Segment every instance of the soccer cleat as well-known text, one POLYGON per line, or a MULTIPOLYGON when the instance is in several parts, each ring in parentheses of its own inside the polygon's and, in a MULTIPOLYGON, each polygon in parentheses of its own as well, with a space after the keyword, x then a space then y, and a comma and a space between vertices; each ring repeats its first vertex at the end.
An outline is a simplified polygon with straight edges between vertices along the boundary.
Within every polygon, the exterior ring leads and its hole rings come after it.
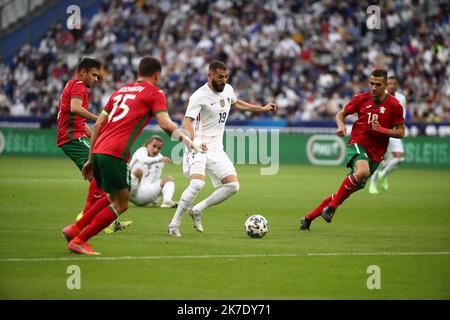
POLYGON ((202 233, 204 230, 201 221, 202 212, 200 212, 196 211, 191 208, 189 211, 189 213, 194 223, 194 227, 197 231, 202 233))
POLYGON ((178 204, 176 202, 172 201, 171 201, 167 203, 162 203, 161 206, 161 208, 177 208, 178 206, 178 204))
POLYGON ((66 227, 62 230, 62 235, 66 238, 67 242, 69 242, 79 234, 81 230, 78 228, 76 224, 73 224, 66 227))
POLYGON ((104 230, 105 233, 109 234, 117 232, 127 228, 128 227, 134 222, 132 221, 124 221, 120 222, 116 220, 112 223, 106 228, 104 230))
POLYGON ((84 242, 77 237, 76 237, 70 241, 68 245, 68 249, 73 252, 79 254, 96 255, 100 255, 100 253, 93 251, 90 245, 84 242))
POLYGON ((376 185, 374 184, 376 183, 371 182, 369 189, 369 193, 372 194, 379 194, 379 192, 376 185))
POLYGON ((385 176, 381 177, 379 174, 378 184, 380 185, 382 191, 386 191, 388 190, 388 186, 387 177, 385 176))
POLYGON ((168 234, 169 236, 177 238, 182 237, 181 233, 178 226, 170 226, 169 224, 168 229, 168 234))
POLYGON ((304 231, 306 230, 310 230, 310 227, 312 220, 308 219, 305 217, 304 216, 301 220, 301 225, 300 230, 304 231))
POLYGON ((331 222, 336 209, 334 207, 330 206, 326 206, 322 211, 322 217, 325 218, 323 219, 329 223, 331 222))

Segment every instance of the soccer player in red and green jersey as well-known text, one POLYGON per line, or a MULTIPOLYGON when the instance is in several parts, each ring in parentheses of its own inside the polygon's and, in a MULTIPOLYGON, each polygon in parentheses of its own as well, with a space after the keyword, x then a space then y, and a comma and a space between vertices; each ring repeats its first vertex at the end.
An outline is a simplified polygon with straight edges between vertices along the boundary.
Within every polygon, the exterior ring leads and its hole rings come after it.
POLYGON ((135 82, 125 85, 114 92, 95 124, 92 131, 91 142, 93 147, 90 151, 88 160, 83 169, 83 175, 87 178, 93 175, 102 189, 109 194, 110 200, 106 197, 101 199, 74 224, 64 228, 63 233, 69 242, 68 247, 73 252, 83 254, 96 254, 86 242, 114 221, 121 214, 127 210, 129 198, 130 173, 128 167, 131 148, 137 137, 154 115, 160 127, 169 134, 181 140, 188 146, 198 152, 207 150, 205 145, 194 145, 187 135, 183 135, 168 115, 165 95, 161 89, 156 86, 161 76, 161 63, 157 59, 150 57, 143 57, 140 62, 138 68, 138 78, 135 82))
MULTIPOLYGON (((99 61, 89 58, 83 58, 78 66, 76 78, 69 81, 66 85, 61 95, 59 102, 59 110, 57 120, 58 131, 57 134, 57 146, 61 148, 66 155, 70 158, 81 171, 88 159, 89 149, 89 139, 91 131, 85 120, 97 121, 97 116, 88 110, 89 104, 89 97, 87 88, 94 86, 98 81, 101 65, 99 61)), ((97 201, 106 195, 102 190, 98 188, 95 179, 91 179, 88 194, 83 212, 85 212, 97 201)))
POLYGON ((337 135, 341 137, 345 136, 347 131, 344 122, 346 116, 357 113, 358 119, 353 125, 349 142, 346 148, 346 162, 351 171, 344 180, 337 192, 325 199, 320 205, 301 220, 301 230, 309 230, 311 222, 320 215, 330 224, 337 207, 353 193, 363 188, 367 180, 383 159, 387 149, 390 137, 403 138, 405 133, 403 109, 399 101, 393 96, 386 92, 387 78, 387 72, 382 69, 375 69, 371 74, 369 80, 369 92, 357 95, 336 115, 337 135))

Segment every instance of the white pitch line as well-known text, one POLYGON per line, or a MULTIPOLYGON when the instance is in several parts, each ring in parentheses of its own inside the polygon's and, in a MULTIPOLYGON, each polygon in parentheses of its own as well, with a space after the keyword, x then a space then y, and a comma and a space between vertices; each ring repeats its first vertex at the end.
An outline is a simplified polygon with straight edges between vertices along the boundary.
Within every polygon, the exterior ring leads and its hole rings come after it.
POLYGON ((279 257, 312 257, 335 256, 416 256, 439 255, 450 255, 450 252, 443 251, 445 252, 370 252, 362 253, 354 252, 316 253, 282 254, 256 254, 206 255, 163 256, 129 256, 107 257, 89 257, 85 256, 73 257, 51 258, 52 257, 40 258, 6 258, 0 259, 0 262, 47 262, 70 261, 113 261, 136 260, 159 260, 192 259, 219 259, 242 258, 256 258, 279 257))

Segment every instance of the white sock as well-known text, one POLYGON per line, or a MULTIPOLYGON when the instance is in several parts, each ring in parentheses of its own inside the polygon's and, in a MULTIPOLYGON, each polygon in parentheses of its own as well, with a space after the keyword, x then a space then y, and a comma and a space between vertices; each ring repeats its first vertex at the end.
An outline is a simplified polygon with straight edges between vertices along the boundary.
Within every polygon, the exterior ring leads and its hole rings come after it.
POLYGON ((383 170, 379 173, 380 178, 382 178, 384 177, 396 168, 400 163, 404 161, 404 158, 402 157, 393 157, 388 160, 386 165, 383 170))
POLYGON ((194 206, 193 210, 202 212, 209 207, 213 205, 216 205, 224 201, 236 193, 239 189, 239 183, 237 182, 233 182, 225 184, 223 186, 213 192, 210 196, 194 206))
POLYGON ((180 200, 176 211, 169 226, 175 226, 179 227, 181 224, 182 216, 184 213, 184 211, 191 207, 193 202, 196 198, 199 192, 203 187, 205 183, 203 180, 197 179, 191 179, 189 186, 185 190, 182 195, 180 200))
POLYGON ((175 185, 173 181, 167 181, 164 185, 162 189, 163 201, 163 203, 168 203, 172 201, 173 196, 175 188, 175 185))

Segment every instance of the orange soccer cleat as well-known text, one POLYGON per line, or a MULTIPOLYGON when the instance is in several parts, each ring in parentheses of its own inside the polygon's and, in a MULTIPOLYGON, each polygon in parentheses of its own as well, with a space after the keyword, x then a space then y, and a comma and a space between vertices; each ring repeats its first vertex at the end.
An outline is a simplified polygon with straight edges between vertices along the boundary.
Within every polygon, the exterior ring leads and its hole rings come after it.
POLYGON ((68 245, 68 249, 73 252, 79 254, 96 255, 100 255, 100 253, 93 251, 90 245, 84 242, 77 237, 74 238, 74 239, 70 241, 68 245))
POLYGON ((67 242, 69 242, 79 234, 81 230, 80 230, 76 224, 72 224, 64 228, 62 232, 63 236, 66 238, 67 242))

